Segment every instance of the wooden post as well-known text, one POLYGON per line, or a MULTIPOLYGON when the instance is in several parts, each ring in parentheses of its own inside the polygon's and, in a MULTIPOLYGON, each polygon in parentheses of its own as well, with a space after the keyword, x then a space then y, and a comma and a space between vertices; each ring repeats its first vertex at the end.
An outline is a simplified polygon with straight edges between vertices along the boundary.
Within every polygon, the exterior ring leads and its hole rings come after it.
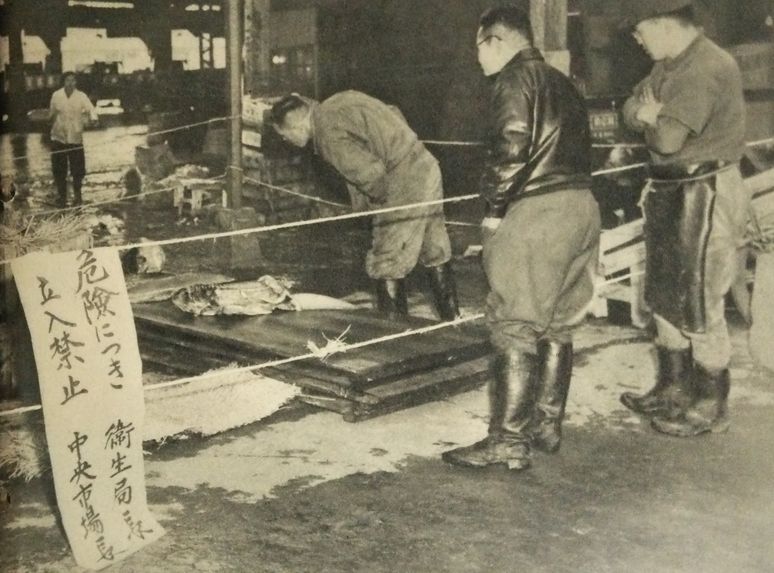
POLYGON ((227 3, 226 41, 227 45, 229 89, 230 99, 230 148, 228 172, 228 197, 229 207, 235 209, 241 207, 242 193, 242 153, 241 132, 242 84, 242 2, 238 0, 231 0, 227 3))
POLYGON ((247 0, 246 13, 245 45, 246 49, 245 74, 245 85, 248 92, 255 96, 266 95, 269 91, 271 47, 269 34, 270 18, 270 0, 247 0))
POLYGON ((536 47, 543 51, 548 62, 569 76, 570 69, 570 57, 567 48, 567 27, 568 13, 567 0, 530 0, 530 14, 536 47))
POLYGON ((535 45, 543 51, 552 51, 565 50, 567 46, 567 0, 530 0, 530 16, 535 37, 535 45))

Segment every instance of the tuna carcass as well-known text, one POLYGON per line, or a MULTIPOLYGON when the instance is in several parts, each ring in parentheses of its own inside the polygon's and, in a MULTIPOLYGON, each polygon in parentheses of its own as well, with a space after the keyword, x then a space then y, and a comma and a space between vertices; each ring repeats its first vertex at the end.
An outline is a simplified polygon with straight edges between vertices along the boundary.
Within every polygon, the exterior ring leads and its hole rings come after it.
POLYGON ((199 316, 228 315, 241 315, 252 316, 268 314, 276 310, 297 311, 304 310, 349 309, 356 308, 352 304, 327 296, 310 293, 290 293, 290 282, 267 275, 254 281, 214 284, 197 284, 178 290, 171 298, 174 305, 185 312, 199 316))

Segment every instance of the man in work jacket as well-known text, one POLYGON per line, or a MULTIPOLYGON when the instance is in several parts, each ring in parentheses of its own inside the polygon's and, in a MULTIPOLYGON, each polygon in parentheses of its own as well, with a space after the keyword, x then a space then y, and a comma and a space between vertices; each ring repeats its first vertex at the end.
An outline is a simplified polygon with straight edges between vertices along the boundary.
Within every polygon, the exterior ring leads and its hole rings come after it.
POLYGON ((733 57, 708 39, 696 25, 691 0, 639 0, 628 9, 629 16, 623 24, 655 62, 651 72, 636 88, 624 107, 624 118, 629 127, 643 134, 650 152, 650 179, 643 198, 647 254, 646 299, 654 314, 657 328, 658 378, 654 387, 642 396, 627 392, 621 396, 622 403, 635 412, 651 416, 653 428, 661 432, 682 437, 728 429, 726 406, 730 385, 729 369, 731 346, 724 313, 724 297, 735 279, 737 250, 743 245, 750 198, 740 174, 738 164, 744 150, 745 110, 741 73, 733 57))
MULTIPOLYGON (((276 131, 284 140, 297 147, 304 147, 311 141, 317 154, 334 168, 346 180, 355 210, 370 210, 443 199, 442 179, 438 162, 425 148, 398 109, 357 91, 345 91, 319 103, 294 94, 284 98, 272 108, 272 122, 276 131)), ((375 215, 373 221, 373 242, 366 259, 366 270, 369 276, 377 281, 377 303, 380 310, 395 315, 406 315, 408 311, 405 278, 418 262, 428 269, 436 309, 443 320, 454 320, 458 315, 457 295, 450 262, 451 250, 442 205, 430 205, 375 215)))
POLYGON ((490 288, 487 304, 492 341, 497 353, 490 385, 490 423, 487 437, 478 443, 446 452, 443 459, 453 464, 476 467, 503 464, 516 471, 530 467, 530 446, 553 453, 560 447, 561 427, 569 389, 573 362, 572 331, 582 322, 593 296, 599 245, 600 219, 598 206, 590 190, 590 128, 584 101, 567 77, 547 64, 533 43, 529 16, 515 6, 502 6, 486 12, 481 18, 477 38, 479 62, 485 75, 494 79, 492 105, 493 124, 489 154, 481 189, 488 210, 482 224, 484 234, 483 261, 490 288))

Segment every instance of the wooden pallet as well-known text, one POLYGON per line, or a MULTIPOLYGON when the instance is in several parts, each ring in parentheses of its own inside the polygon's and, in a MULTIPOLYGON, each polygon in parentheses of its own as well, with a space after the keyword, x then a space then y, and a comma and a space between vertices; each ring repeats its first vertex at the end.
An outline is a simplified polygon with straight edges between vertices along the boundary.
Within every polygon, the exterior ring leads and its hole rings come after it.
MULTIPOLYGON (((262 370, 267 376, 298 385, 305 389, 304 401, 342 414, 347 421, 358 421, 442 398, 479 385, 487 378, 490 346, 484 329, 464 325, 361 348, 330 356, 326 361, 311 359, 262 370)), ((279 313, 258 317, 195 317, 184 314, 168 303, 136 304, 134 308, 141 354, 145 363, 170 372, 191 375, 233 364, 245 366, 262 364, 271 360, 305 354, 308 339, 324 344, 323 332, 331 339, 348 328, 347 342, 354 343, 429 325, 432 321, 416 318, 397 321, 367 310, 347 311, 307 311, 295 313, 279 313)))

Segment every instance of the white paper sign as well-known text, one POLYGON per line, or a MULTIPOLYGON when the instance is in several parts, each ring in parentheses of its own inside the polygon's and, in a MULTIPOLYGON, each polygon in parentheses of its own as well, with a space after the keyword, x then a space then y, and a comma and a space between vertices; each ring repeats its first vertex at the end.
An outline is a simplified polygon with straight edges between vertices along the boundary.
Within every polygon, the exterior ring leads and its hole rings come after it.
POLYGON ((147 509, 142 444, 144 409, 141 362, 133 318, 118 253, 112 249, 95 249, 60 254, 34 253, 12 262, 12 268, 31 334, 40 385, 46 433, 58 504, 66 533, 77 563, 89 569, 101 569, 128 556, 165 533, 147 509))

